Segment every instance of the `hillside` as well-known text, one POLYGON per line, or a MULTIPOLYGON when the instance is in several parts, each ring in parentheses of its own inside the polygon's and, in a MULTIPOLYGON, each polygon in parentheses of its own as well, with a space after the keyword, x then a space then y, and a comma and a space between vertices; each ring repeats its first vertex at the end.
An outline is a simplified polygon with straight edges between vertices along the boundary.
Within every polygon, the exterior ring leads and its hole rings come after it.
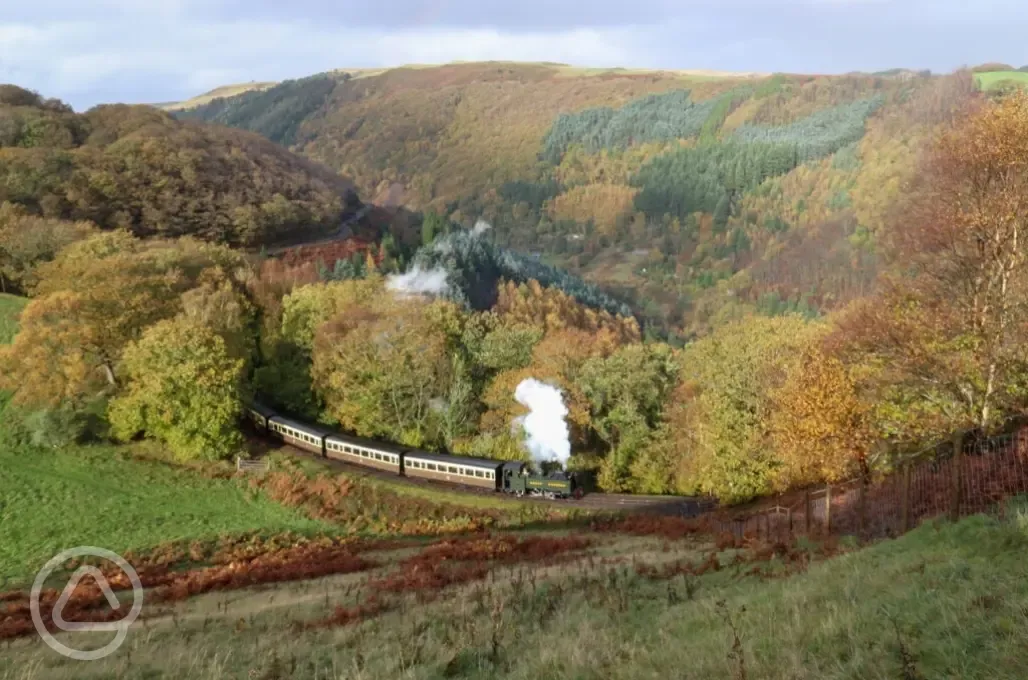
MULTIPOLYGON (((633 678, 637 677, 803 679, 959 677, 968 680, 1023 678, 1022 650, 1025 643, 1026 569, 1020 550, 1028 546, 1019 514, 1006 521, 977 516, 955 525, 927 525, 899 539, 837 557, 838 545, 803 541, 798 546, 718 543, 694 536, 629 535, 614 524, 606 530, 480 535, 461 540, 427 543, 304 544, 261 558, 259 544, 222 548, 212 567, 198 566, 175 585, 157 589, 144 604, 145 625, 138 622, 119 653, 86 665, 56 656, 31 633, 5 650, 13 668, 47 667, 47 678, 166 677, 326 678, 340 676, 379 678, 633 678), (249 583, 295 580, 304 572, 289 560, 305 555, 320 556, 305 569, 322 578, 239 589, 249 583), (230 558, 233 578, 223 574, 230 558)), ((62 634, 66 644, 99 646, 99 634, 62 634)), ((24 677, 16 671, 0 671, 2 680, 24 677)), ((150 574, 162 575, 169 565, 158 562, 150 574)))
POLYGON ((78 115, 58 100, 47 100, 13 85, 0 85, 0 203, 12 203, 32 215, 93 223, 103 228, 127 228, 139 236, 190 236, 235 245, 254 245, 325 232, 340 225, 351 182, 252 133, 222 127, 174 120, 170 115, 145 106, 104 105, 78 115))
POLYGON ((209 102, 176 115, 253 130, 353 178, 362 198, 438 212, 469 227, 482 217, 492 224, 499 243, 534 253, 634 299, 634 306, 652 324, 692 335, 752 311, 773 315, 789 310, 815 315, 866 292, 877 271, 875 248, 886 210, 910 174, 920 141, 978 91, 969 73, 940 77, 900 70, 875 75, 811 76, 577 69, 557 64, 469 63, 365 73, 333 72, 209 102))

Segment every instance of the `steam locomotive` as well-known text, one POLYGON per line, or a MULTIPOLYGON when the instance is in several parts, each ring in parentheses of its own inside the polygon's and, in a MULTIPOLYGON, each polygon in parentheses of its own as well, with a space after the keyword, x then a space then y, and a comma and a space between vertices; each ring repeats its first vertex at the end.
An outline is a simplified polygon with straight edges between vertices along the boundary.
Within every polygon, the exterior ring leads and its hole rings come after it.
POLYGON ((547 474, 537 474, 528 463, 520 461, 502 461, 435 453, 359 437, 340 434, 328 429, 288 418, 255 401, 247 406, 246 411, 249 420, 260 433, 327 458, 386 471, 402 476, 479 487, 516 496, 537 496, 556 499, 581 498, 585 491, 574 474, 558 471, 547 474))

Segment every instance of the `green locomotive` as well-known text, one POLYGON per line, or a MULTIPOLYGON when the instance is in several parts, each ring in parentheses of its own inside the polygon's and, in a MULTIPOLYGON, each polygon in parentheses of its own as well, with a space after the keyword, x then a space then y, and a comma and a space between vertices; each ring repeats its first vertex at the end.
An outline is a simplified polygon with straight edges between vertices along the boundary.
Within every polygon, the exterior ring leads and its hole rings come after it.
POLYGON ((500 491, 518 496, 541 496, 549 498, 581 498, 584 491, 573 473, 566 473, 562 471, 557 471, 546 474, 538 474, 527 464, 523 462, 508 462, 503 465, 500 483, 500 491))

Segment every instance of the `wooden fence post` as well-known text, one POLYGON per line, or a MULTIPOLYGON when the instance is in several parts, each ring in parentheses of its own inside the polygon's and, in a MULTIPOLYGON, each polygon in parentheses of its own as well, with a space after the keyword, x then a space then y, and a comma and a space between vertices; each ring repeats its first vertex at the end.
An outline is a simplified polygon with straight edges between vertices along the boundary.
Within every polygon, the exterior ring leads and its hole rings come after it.
POLYGON ((804 492, 804 533, 809 536, 811 529, 811 519, 812 507, 809 489, 804 492))
POLYGON ((902 487, 901 516, 901 534, 909 531, 911 527, 910 507, 911 501, 911 470, 912 464, 908 461, 903 467, 902 487))
POLYGON ((825 534, 826 536, 831 534, 831 485, 826 485, 825 502, 825 534))
POLYGON ((963 453, 964 433, 957 433, 953 437, 952 479, 951 480, 951 505, 950 510, 951 520, 955 522, 959 519, 960 514, 961 492, 961 469, 963 458, 963 453))

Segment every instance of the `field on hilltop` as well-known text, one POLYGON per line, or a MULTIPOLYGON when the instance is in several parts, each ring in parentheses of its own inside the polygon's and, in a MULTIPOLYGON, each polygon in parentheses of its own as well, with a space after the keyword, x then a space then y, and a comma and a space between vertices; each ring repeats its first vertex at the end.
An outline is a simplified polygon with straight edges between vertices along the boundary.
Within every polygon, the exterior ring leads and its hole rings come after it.
POLYGON ((877 271, 876 249, 886 211, 911 173, 919 144, 978 91, 969 73, 940 77, 904 71, 874 75, 817 76, 585 69, 563 65, 491 62, 398 68, 358 75, 331 72, 221 99, 177 113, 180 118, 206 120, 259 132, 354 179, 362 198, 438 212, 469 227, 480 217, 492 223, 496 240, 575 271, 623 296, 652 327, 691 336, 745 314, 824 313, 867 291, 877 271))
POLYGON ((1028 72, 1024 71, 988 71, 975 73, 975 78, 980 87, 984 90, 988 91, 999 90, 1011 87, 1023 87, 1028 85, 1028 72))

